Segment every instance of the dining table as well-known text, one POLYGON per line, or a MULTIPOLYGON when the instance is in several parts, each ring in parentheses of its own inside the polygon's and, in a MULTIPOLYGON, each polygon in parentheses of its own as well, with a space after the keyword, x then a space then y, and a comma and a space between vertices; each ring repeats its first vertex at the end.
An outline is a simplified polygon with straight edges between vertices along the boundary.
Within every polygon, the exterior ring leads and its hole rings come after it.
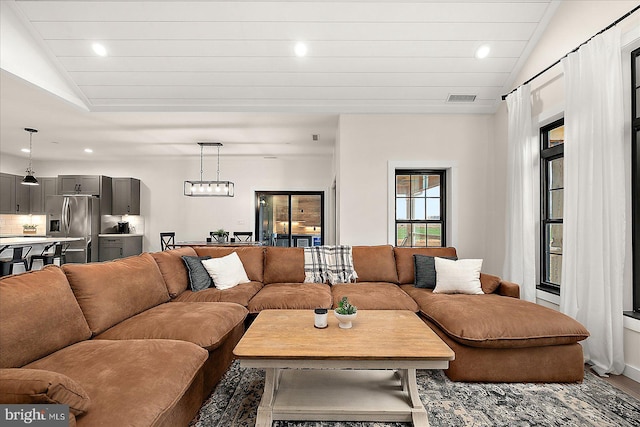
POLYGON ((221 242, 195 241, 179 241, 172 245, 175 247, 186 247, 209 246, 227 246, 225 247, 234 246, 240 247, 245 246, 260 246, 263 244, 258 241, 245 241, 227 242, 219 243, 221 242))

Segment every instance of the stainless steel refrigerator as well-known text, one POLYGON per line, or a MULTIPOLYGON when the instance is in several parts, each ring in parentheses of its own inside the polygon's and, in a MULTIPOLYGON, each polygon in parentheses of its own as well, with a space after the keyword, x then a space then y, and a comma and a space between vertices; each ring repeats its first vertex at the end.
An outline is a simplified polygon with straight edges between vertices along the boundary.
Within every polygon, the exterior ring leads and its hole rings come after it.
POLYGON ((92 196, 56 196, 47 196, 45 203, 47 218, 47 237, 79 237, 84 240, 71 242, 66 252, 66 263, 82 263, 98 261, 98 235, 100 231, 100 199, 92 196))

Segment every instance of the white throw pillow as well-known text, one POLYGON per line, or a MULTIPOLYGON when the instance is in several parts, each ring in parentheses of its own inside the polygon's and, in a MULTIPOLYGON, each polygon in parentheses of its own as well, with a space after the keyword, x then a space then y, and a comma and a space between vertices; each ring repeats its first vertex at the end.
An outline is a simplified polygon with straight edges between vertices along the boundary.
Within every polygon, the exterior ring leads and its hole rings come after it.
POLYGON ((436 281, 436 286, 432 293, 450 293, 473 294, 483 294, 480 281, 480 273, 483 261, 482 259, 472 259, 452 260, 436 257, 435 259, 436 281))
POLYGON ((210 275, 216 288, 222 290, 231 288, 239 284, 250 282, 243 265, 236 252, 227 255, 227 256, 202 260, 202 264, 210 275))

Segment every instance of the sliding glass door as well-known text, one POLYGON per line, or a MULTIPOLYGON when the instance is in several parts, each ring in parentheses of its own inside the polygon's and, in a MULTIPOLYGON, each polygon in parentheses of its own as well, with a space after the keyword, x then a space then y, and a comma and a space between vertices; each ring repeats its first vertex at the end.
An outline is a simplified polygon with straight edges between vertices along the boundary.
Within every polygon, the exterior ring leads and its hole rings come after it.
POLYGON ((268 246, 301 247, 322 245, 324 241, 324 192, 293 192, 256 192, 256 238, 260 240, 263 245, 268 246))

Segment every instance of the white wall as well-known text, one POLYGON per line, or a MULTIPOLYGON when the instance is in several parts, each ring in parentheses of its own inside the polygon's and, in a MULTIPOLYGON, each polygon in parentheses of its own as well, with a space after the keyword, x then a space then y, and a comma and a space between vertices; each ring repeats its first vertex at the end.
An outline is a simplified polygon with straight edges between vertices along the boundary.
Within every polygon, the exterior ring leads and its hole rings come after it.
MULTIPOLYGON (((561 3, 543 35, 516 79, 516 84, 520 84, 557 60, 615 20, 637 6, 637 1, 584 1, 578 2, 566 1, 561 3)), ((561 66, 557 66, 531 83, 533 104, 534 123, 545 119, 563 111, 564 105, 564 82, 561 66)), ((624 374, 640 382, 640 321, 625 317, 624 349, 626 368, 624 374)), ((507 111, 503 104, 494 116, 495 132, 496 137, 493 143, 493 152, 498 153, 506 153, 507 141, 507 111)), ((625 43, 640 36, 640 13, 636 12, 633 16, 619 24, 625 43)), ((538 291, 538 304, 557 309, 559 300, 557 296, 538 291)), ((625 281, 626 309, 630 308, 629 298, 631 294, 631 269, 629 264, 626 270, 625 281)), ((505 192, 497 192, 492 195, 493 202, 497 205, 505 205, 505 192)), ((627 260, 630 265, 631 245, 627 244, 627 260)), ((628 225, 629 241, 631 238, 631 224, 629 219, 628 225)), ((506 171, 499 167, 493 170, 500 171, 506 178, 506 171)), ((627 171, 627 180, 630 181, 630 171, 627 171)), ((501 230, 492 230, 492 234, 496 234, 501 230)), ((630 190, 630 183, 626 182, 626 187, 630 190)), ((499 221, 492 223, 500 227, 499 221)), ((629 205, 626 210, 630 212, 629 205)), ((506 157, 503 164, 506 165, 506 157)))
POLYGON ((446 243, 456 247, 461 257, 469 258, 473 257, 484 258, 483 271, 499 274, 502 260, 495 257, 492 248, 503 246, 503 237, 496 237, 487 232, 487 224, 496 220, 493 215, 496 209, 487 198, 493 184, 491 142, 493 138, 493 117, 488 115, 341 115, 339 127, 339 144, 335 150, 338 161, 339 209, 339 229, 340 243, 373 245, 391 243, 388 239, 387 230, 390 219, 387 210, 388 200, 395 196, 387 191, 389 177, 387 172, 388 162, 416 162, 453 164, 457 169, 457 182, 449 182, 458 193, 453 195, 458 204, 454 208, 458 220, 453 225, 457 238, 446 243))
MULTIPOLYGON (((221 228, 231 231, 255 231, 255 191, 293 190, 324 191, 326 202, 332 181, 332 158, 328 156, 266 159, 259 157, 221 157, 221 179, 235 182, 235 198, 211 197, 203 198, 187 197, 183 195, 183 181, 189 179, 199 179, 200 166, 198 157, 190 158, 132 158, 114 162, 52 162, 34 163, 34 168, 39 176, 56 176, 60 174, 97 174, 115 177, 133 177, 141 180, 141 214, 145 219, 144 251, 160 251, 159 233, 163 231, 176 231, 176 240, 203 240, 211 231, 221 228)), ((205 171, 204 179, 215 179, 215 171, 205 171)))

